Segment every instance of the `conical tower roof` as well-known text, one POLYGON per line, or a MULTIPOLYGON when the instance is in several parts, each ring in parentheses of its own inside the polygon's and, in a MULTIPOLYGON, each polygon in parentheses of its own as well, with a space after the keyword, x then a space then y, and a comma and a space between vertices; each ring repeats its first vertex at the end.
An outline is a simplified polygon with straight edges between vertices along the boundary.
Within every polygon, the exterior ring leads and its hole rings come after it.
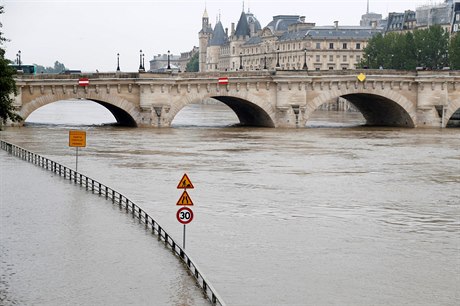
POLYGON ((214 29, 211 40, 209 42, 208 46, 219 46, 223 45, 228 42, 228 38, 227 35, 224 30, 221 21, 218 21, 214 29))
POLYGON ((236 36, 249 36, 250 34, 250 30, 246 15, 243 11, 238 22, 235 33, 236 36))

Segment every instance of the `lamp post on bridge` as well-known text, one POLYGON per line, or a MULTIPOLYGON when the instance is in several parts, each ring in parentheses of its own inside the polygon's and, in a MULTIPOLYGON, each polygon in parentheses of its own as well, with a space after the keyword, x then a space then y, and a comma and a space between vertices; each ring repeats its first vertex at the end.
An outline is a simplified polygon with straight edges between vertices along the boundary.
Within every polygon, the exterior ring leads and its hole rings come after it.
POLYGON ((242 59, 242 52, 240 52, 240 63, 239 70, 243 70, 242 59))
POLYGON ((304 63, 303 68, 304 70, 308 70, 307 63, 307 48, 305 48, 304 51, 304 63))
POLYGON ((266 51, 264 54, 264 65, 263 69, 266 70, 267 70, 266 60, 267 61, 266 55, 266 51))
POLYGON ((143 54, 141 49, 140 52, 140 59, 139 72, 144 72, 143 63, 142 65, 142 60, 143 54))
POLYGON ((19 50, 17 54, 17 63, 20 67, 22 63, 21 62, 21 51, 19 50))
POLYGON ((118 52, 117 54, 117 67, 116 71, 119 72, 120 72, 119 58, 120 54, 118 52))
POLYGON ((170 61, 170 50, 168 50, 167 61, 167 70, 171 70, 170 61))
POLYGON ((276 68, 280 68, 279 57, 279 52, 280 50, 278 45, 277 52, 277 61, 276 68))

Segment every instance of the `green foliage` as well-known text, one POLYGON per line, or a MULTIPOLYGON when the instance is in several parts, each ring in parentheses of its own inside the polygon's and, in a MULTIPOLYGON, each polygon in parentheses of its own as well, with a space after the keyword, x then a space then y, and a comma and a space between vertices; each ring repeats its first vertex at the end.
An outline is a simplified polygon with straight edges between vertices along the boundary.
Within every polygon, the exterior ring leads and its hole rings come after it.
POLYGON ((390 32, 385 35, 379 34, 370 39, 367 46, 364 50, 365 54, 363 59, 362 66, 367 66, 372 69, 377 69, 381 67, 387 69, 413 70, 417 67, 424 67, 430 69, 441 69, 449 65, 449 56, 448 52, 449 40, 449 34, 438 25, 422 30, 416 30, 413 32, 402 33, 390 32))
POLYGON ((449 49, 449 56, 451 70, 452 69, 460 70, 460 34, 458 31, 452 38, 450 42, 449 49))
POLYGON ((67 69, 64 64, 63 64, 58 61, 57 60, 54 64, 54 67, 45 67, 40 65, 34 64, 36 67, 36 73, 40 74, 41 73, 59 73, 63 72, 67 69))
MULTIPOLYGON (((5 59, 5 50, 2 48, 0 48, 0 125, 5 122, 9 119, 13 121, 20 121, 22 118, 15 113, 13 103, 14 101, 12 96, 17 94, 16 89, 16 85, 13 76, 15 74, 15 70, 9 66, 10 62, 9 60, 5 59)), ((0 32, 0 45, 7 41, 3 36, 3 32, 0 32)), ((3 6, 0 6, 0 15, 3 14, 3 6)), ((3 26, 0 24, 0 28, 3 26)))
POLYGON ((196 53, 195 53, 187 64, 186 67, 186 71, 189 72, 198 72, 199 70, 199 52, 198 52, 196 53))

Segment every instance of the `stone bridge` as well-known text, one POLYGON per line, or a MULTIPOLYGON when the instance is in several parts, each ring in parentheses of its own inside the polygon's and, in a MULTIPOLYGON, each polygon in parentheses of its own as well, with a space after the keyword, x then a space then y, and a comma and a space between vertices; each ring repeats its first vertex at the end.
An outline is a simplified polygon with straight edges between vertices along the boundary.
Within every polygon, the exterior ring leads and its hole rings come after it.
POLYGON ((460 71, 433 71, 407 72, 388 70, 348 70, 346 71, 276 71, 211 73, 164 73, 160 74, 140 73, 104 73, 81 75, 18 75, 16 79, 18 94, 15 99, 15 107, 24 120, 34 111, 43 106, 60 100, 77 99, 85 99, 94 101, 106 107, 114 116, 120 125, 146 127, 168 127, 178 112, 186 105, 213 98, 229 106, 237 115, 242 125, 270 127, 304 127, 312 114, 323 103, 335 102, 340 96, 347 99, 361 112, 369 125, 407 127, 428 127, 432 128, 445 127, 450 118, 460 110, 460 71), (89 77, 89 86, 79 86, 79 77, 89 77), (218 84, 218 77, 228 77, 228 84, 218 84), (358 78, 361 73, 366 77, 358 78))

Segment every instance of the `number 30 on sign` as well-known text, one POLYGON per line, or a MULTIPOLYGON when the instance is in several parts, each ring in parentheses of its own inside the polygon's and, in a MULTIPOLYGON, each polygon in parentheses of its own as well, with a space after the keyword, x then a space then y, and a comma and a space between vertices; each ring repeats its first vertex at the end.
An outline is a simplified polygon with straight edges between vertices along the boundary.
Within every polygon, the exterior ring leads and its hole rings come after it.
POLYGON ((193 219, 193 212, 190 208, 186 207, 181 207, 177 212, 176 216, 178 221, 184 225, 190 223, 193 219))

